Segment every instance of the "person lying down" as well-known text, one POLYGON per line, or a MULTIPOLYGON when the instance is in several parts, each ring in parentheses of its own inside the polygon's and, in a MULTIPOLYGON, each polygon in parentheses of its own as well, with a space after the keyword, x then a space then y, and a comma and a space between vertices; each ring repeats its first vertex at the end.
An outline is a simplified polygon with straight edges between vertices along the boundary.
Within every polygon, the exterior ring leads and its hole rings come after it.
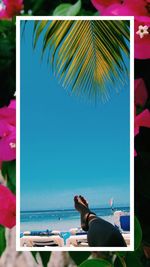
POLYGON ((110 223, 106 221, 101 218, 96 216, 96 214, 92 212, 89 208, 88 203, 84 197, 80 195, 81 196, 75 196, 74 199, 74 205, 76 210, 80 213, 81 219, 81 228, 85 231, 87 231, 87 237, 88 243, 90 247, 125 247, 127 246, 123 237, 117 228, 116 228, 110 223))

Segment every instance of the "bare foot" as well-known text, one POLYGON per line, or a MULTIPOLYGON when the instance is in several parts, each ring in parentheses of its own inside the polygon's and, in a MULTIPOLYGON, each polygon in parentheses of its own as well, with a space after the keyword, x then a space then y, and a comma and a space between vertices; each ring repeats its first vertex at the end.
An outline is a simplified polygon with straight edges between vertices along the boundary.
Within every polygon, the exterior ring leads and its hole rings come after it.
POLYGON ((88 203, 84 198, 84 197, 80 195, 81 196, 75 196, 74 199, 74 203, 76 210, 78 210, 80 212, 81 218, 81 226, 84 231, 87 231, 88 229, 88 225, 86 221, 87 217, 87 216, 90 212, 88 205, 88 203))
POLYGON ((80 195, 79 196, 79 197, 83 203, 84 203, 86 207, 88 207, 88 203, 84 197, 80 195))

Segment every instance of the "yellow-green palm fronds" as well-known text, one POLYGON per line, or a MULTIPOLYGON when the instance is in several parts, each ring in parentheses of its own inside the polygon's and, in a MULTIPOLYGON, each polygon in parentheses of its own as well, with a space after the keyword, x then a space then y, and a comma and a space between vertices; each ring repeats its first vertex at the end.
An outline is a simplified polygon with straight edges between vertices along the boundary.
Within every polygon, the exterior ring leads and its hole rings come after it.
POLYGON ((124 83, 126 79, 127 72, 123 54, 129 56, 129 49, 128 45, 129 37, 129 21, 107 20, 80 20, 76 21, 72 20, 55 20, 51 21, 39 21, 35 23, 34 36, 34 48, 41 34, 44 36, 43 42, 42 55, 44 55, 45 51, 49 49, 48 60, 52 65, 52 68, 54 73, 62 83, 65 88, 69 88, 71 92, 82 96, 86 95, 90 98, 96 98, 100 97, 104 99, 107 96, 109 84, 115 88, 115 81, 118 80, 124 83))

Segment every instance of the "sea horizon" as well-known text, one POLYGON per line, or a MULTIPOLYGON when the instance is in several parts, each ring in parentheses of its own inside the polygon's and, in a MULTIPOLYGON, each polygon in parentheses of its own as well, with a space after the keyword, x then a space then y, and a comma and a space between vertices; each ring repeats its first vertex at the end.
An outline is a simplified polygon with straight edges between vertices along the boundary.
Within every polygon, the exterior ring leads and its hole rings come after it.
MULTIPOLYGON (((67 208, 67 207, 63 208, 59 208, 43 209, 36 209, 24 210, 20 210, 21 213, 32 212, 44 212, 59 211, 73 211, 76 209, 72 207, 67 208)), ((98 210, 99 209, 111 209, 111 207, 108 205, 104 206, 94 206, 90 207, 91 211, 93 209, 97 210, 96 209, 98 210)), ((114 209, 123 208, 130 208, 130 204, 118 204, 112 208, 114 208, 114 209)))
MULTIPOLYGON (((80 216, 79 212, 75 209, 71 208, 71 209, 58 209, 39 211, 41 210, 27 211, 22 211, 20 214, 20 228, 21 232, 27 231, 38 230, 44 230, 49 229, 54 230, 67 231, 72 228, 80 228, 81 226, 80 220, 80 216)), ((129 213, 130 211, 130 207, 120 206, 119 207, 115 207, 113 211, 111 207, 99 208, 91 208, 92 211, 96 213, 98 217, 100 217, 113 224, 114 223, 113 212, 119 210, 129 213)))

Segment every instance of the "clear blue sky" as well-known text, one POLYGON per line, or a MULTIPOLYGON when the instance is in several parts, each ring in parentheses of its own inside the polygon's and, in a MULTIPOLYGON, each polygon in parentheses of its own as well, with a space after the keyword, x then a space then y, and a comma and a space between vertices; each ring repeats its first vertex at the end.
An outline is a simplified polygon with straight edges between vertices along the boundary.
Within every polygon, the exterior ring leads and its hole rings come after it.
MULTIPOLYGON (((118 94, 112 92, 110 101, 104 104, 100 103, 96 105, 88 103, 75 96, 71 96, 62 87, 58 82, 57 78, 53 76, 50 66, 48 66, 46 60, 40 63, 41 49, 41 40, 36 48, 33 52, 32 44, 33 22, 28 22, 26 27, 25 34, 21 41, 21 210, 65 208, 73 208, 73 196, 77 194, 82 194, 89 199, 91 206, 104 206, 108 204, 110 198, 114 197, 116 204, 129 204, 129 129, 129 84, 125 85, 118 94)), ((126 60, 128 68, 130 63, 126 60)))

